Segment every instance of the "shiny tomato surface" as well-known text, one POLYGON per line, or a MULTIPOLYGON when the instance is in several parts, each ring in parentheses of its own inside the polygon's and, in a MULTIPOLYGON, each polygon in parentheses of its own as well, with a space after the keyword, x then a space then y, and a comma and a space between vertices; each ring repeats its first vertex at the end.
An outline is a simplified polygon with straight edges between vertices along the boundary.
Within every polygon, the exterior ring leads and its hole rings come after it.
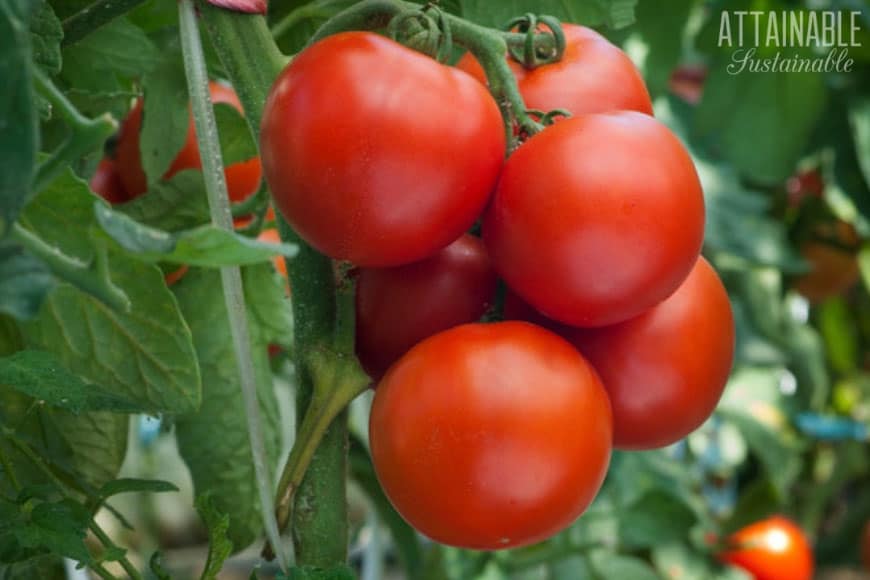
POLYGON ((261 135, 261 151, 266 176, 277 207, 299 235, 324 254, 363 266, 396 266, 423 259, 453 242, 475 222, 485 205, 496 182, 505 154, 504 127, 497 105, 485 88, 465 73, 371 32, 350 32, 333 35, 306 48, 280 74, 271 91, 264 110, 261 135))
POLYGON ((704 203, 700 182, 689 154, 677 138, 660 122, 638 112, 584 115, 561 121, 528 139, 508 160, 483 222, 483 237, 497 272, 520 297, 549 318, 576 326, 602 326, 624 321, 659 303, 677 289, 697 261, 703 239, 704 203))
POLYGON ((610 458, 612 425, 608 398, 594 370, 570 344, 551 332, 524 322, 462 325, 432 336, 414 347, 390 368, 376 390, 370 421, 371 456, 383 489, 400 514, 420 532, 441 543, 468 548, 491 550, 525 545, 542 540, 565 528, 588 507, 603 482, 610 458))
POLYGON ((732 366, 735 342, 735 329, 729 298, 717 274, 704 258, 700 258, 691 273, 674 294, 641 315, 618 324, 601 328, 564 330, 564 336, 582 352, 598 372, 611 400, 614 420, 614 446, 623 449, 650 449, 674 443, 700 426, 712 413, 722 394, 732 366))

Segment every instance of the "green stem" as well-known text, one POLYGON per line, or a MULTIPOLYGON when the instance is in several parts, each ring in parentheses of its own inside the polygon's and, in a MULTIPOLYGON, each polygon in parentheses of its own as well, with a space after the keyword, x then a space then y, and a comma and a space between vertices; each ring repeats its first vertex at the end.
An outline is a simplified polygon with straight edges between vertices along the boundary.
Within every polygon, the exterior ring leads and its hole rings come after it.
POLYGON ((21 489, 21 486, 12 468, 5 451, 1 445, 0 448, 0 466, 2 466, 3 470, 15 491, 20 493, 21 489))
POLYGON ((117 580, 115 576, 110 573, 100 562, 93 562, 89 567, 101 578, 105 580, 117 580))
POLYGON ((329 7, 347 0, 315 0, 315 1, 295 8, 286 14, 279 22, 272 26, 271 31, 273 38, 278 39, 297 24, 306 20, 320 19, 327 18, 331 13, 329 7))
POLYGON ((62 44, 68 46, 80 40, 93 31, 141 4, 146 0, 97 0, 80 11, 64 20, 62 24, 64 33, 62 44))
POLYGON ((127 312, 130 308, 130 303, 126 294, 112 283, 108 275, 107 255, 105 251, 97 251, 95 265, 88 264, 76 258, 66 255, 58 248, 50 245, 34 233, 15 223, 13 227, 10 237, 18 242, 33 254, 43 260, 56 276, 70 283, 101 301, 114 310, 121 312, 127 312))
MULTIPOLYGON (((233 231, 232 216, 226 187, 216 122, 209 92, 207 71, 192 0, 180 0, 179 5, 180 33, 185 70, 199 149, 201 157, 212 222, 227 231, 233 231)), ((267 463, 261 423, 246 306, 240 271, 237 266, 221 268, 221 277, 236 359, 238 364, 250 442, 266 536, 275 544, 280 566, 285 572, 288 559, 284 553, 273 512, 270 469, 267 463)))
MULTIPOLYGON (((118 548, 101 527, 92 518, 89 524, 89 528, 95 536, 102 543, 105 548, 118 548)), ((118 561, 121 566, 127 574, 131 580, 142 580, 142 576, 136 568, 132 564, 126 556, 122 555, 118 561)))
POLYGON ((100 147, 118 128, 118 124, 108 113, 94 119, 85 118, 66 98, 37 66, 32 73, 36 91, 51 104, 52 109, 57 111, 70 127, 71 135, 46 161, 38 166, 34 182, 34 192, 39 192, 49 185, 71 162, 100 147))

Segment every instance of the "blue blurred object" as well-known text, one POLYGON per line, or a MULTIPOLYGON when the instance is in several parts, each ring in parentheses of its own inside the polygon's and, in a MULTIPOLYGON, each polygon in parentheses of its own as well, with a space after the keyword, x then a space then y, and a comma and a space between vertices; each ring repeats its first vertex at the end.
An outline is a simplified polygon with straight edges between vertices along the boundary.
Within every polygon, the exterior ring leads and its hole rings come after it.
POLYGON ((795 422, 799 430, 808 436, 823 440, 846 440, 851 439, 865 442, 868 438, 868 426, 863 423, 849 419, 821 415, 807 412, 796 415, 795 422))
POLYGON ((146 415, 139 415, 137 429, 139 440, 143 447, 149 447, 156 439, 160 432, 162 422, 160 418, 146 415))

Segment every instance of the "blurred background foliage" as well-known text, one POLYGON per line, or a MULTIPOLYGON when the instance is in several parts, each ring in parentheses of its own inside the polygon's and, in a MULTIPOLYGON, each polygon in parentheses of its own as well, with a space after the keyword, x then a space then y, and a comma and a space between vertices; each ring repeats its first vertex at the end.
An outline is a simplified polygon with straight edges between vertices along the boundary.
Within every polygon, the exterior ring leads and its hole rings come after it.
MULTIPOLYGON (((669 449, 639 453, 615 452, 606 483, 591 509, 571 529, 540 545, 491 555, 435 546, 414 533, 390 507, 377 484, 366 450, 366 397, 355 403, 352 411, 351 472, 352 557, 363 578, 561 580, 740 579, 742 572, 719 565, 711 554, 711 538, 771 514, 784 513, 798 521, 813 540, 822 577, 858 578, 860 533, 870 514, 870 220, 870 6, 859 0, 441 0, 444 9, 496 27, 529 10, 594 27, 625 49, 644 74, 655 101, 656 114, 689 145, 704 186, 707 205, 706 254, 717 267, 730 293, 737 325, 738 349, 732 377, 717 412, 701 429, 669 449), (720 15, 725 9, 776 11, 818 10, 861 11, 861 46, 848 50, 855 66, 848 73, 727 73, 734 48, 717 46, 720 15)), ((32 26, 36 64, 59 78, 64 91, 85 115, 109 111, 121 119, 144 85, 154 92, 167 118, 184 121, 186 97, 173 92, 179 81, 176 3, 151 0, 72 45, 63 44, 55 23, 79 12, 90 0, 41 3, 32 26)), ((136 532, 117 531, 139 555, 161 546, 180 577, 200 564, 205 534, 196 522, 188 470, 179 458, 172 430, 142 416, 134 420, 123 475, 169 479, 183 490, 181 495, 133 495, 115 504, 136 523, 136 532)), ((280 46, 288 55, 297 51, 326 19, 354 2, 347 0, 273 1, 268 18, 280 46)), ((271 361, 280 400, 288 402, 293 372, 281 357, 271 361)), ((65 139, 63 124, 48 120, 42 124, 42 143, 47 150, 65 139)), ((224 577, 243 577, 244 563, 257 560, 255 548, 230 559, 224 577)), ((141 221, 166 227, 167 215, 152 215, 144 204, 130 210, 141 221)), ((73 168, 80 176, 89 176, 102 153, 96 151, 73 168)), ((282 408, 284 452, 292 439, 292 409, 282 408)), ((175 139, 165 120, 143 139, 175 139)), ((204 217, 200 208, 190 208, 173 228, 204 217)), ((13 328, 0 326, 7 345, 20 339, 13 328)), ((221 77, 221 65, 211 56, 212 74, 221 77)))

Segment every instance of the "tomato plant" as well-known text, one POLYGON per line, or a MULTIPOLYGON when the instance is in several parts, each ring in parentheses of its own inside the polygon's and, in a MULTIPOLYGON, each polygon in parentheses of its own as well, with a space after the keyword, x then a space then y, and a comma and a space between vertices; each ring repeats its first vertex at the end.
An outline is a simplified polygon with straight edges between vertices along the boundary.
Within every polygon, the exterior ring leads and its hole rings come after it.
POLYGON ((417 343, 429 336, 457 325, 477 321, 485 312, 495 295, 496 279, 483 244, 478 238, 466 234, 436 254, 419 262, 392 268, 361 268, 357 275, 356 298, 356 351, 364 367, 373 378, 380 378, 390 365, 417 343))
POLYGON ((679 286, 697 260, 703 238, 704 206, 700 183, 691 159, 677 138, 656 119, 634 112, 581 116, 558 122, 527 141, 508 161, 484 220, 483 237, 496 269, 514 292, 542 313, 558 321, 579 326, 600 326, 624 321, 663 300, 679 286), (632 171, 620 169, 631 165, 632 171))
POLYGON ((387 373, 376 391, 370 423, 372 457, 378 477, 393 505, 416 529, 441 543, 476 549, 500 549, 540 541, 567 526, 586 509, 603 481, 610 455, 612 427, 608 399, 594 370, 572 346, 553 333, 524 322, 462 325, 432 336, 411 349, 387 373))
POLYGON ((613 411, 615 447, 627 449, 647 449, 672 444, 696 429, 710 416, 721 396, 733 362, 735 335, 731 307, 724 287, 713 269, 704 258, 700 258, 687 278, 670 297, 637 317, 615 325, 602 328, 567 330, 564 335, 583 353, 599 374, 610 398, 613 411))
POLYGON ((350 32, 334 35, 311 46, 284 69, 272 89, 263 114, 261 150, 266 174, 277 208, 302 237, 325 254, 363 266, 394 266, 422 259, 452 242, 473 224, 486 203, 502 165, 505 147, 503 125, 495 102, 481 85, 463 72, 450 68, 392 41, 370 33, 350 32))
MULTIPOLYGON (((565 52, 561 60, 529 70, 516 61, 509 61, 525 103, 530 108, 545 111, 564 109, 576 115, 617 111, 630 110, 652 115, 652 106, 647 88, 638 70, 625 53, 594 30, 583 26, 564 24, 563 29, 566 42, 565 52)), ((457 63, 457 67, 470 73, 481 82, 486 83, 484 72, 477 60, 467 52, 457 63)))
POLYGON ((727 550, 720 554, 720 558, 725 562, 744 569, 752 575, 755 580, 810 580, 813 576, 814 564, 811 546, 805 534, 797 524, 783 516, 773 516, 740 529, 729 537, 727 550))
MULTIPOLYGON (((146 192, 148 185, 142 163, 139 139, 143 114, 143 102, 140 98, 125 119, 121 127, 116 148, 116 163, 121 181, 130 200, 146 192)), ((227 166, 224 173, 230 200, 236 202, 242 201, 257 191, 260 184, 262 170, 259 157, 227 166)), ((201 169, 200 151, 197 144, 193 118, 191 117, 188 124, 186 140, 162 178, 167 180, 180 171, 187 169, 201 169)), ((209 89, 212 102, 229 104, 241 112, 241 104, 234 90, 218 82, 209 82, 209 89)))

